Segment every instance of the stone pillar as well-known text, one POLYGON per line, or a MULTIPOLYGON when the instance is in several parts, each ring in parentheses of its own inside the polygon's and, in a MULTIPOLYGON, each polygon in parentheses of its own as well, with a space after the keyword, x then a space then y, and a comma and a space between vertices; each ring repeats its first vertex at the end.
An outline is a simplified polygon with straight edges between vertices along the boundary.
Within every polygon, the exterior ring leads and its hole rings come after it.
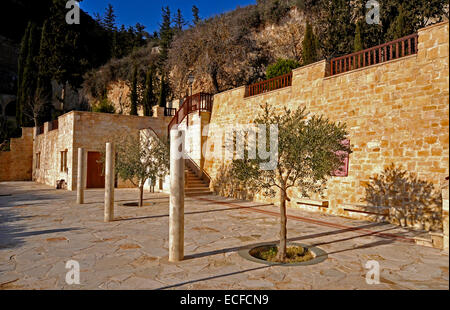
POLYGON ((164 118, 164 116, 165 108, 163 107, 159 107, 161 106, 157 105, 152 108, 153 110, 153 117, 160 118, 164 118))
POLYGON ((85 160, 84 149, 82 148, 78 148, 78 157, 77 178, 77 204, 83 204, 84 202, 84 197, 85 177, 85 168, 84 170, 85 164, 85 160))
POLYGON ((114 143, 106 143, 106 147, 105 170, 105 199, 104 222, 110 222, 114 220, 114 179, 115 175, 114 168, 115 158, 114 143))
POLYGON ((169 224, 169 261, 174 262, 183 260, 184 256, 184 199, 185 165, 183 156, 179 156, 184 150, 184 136, 183 131, 179 131, 178 128, 170 131, 171 138, 170 141, 170 201, 169 224))
POLYGON ((442 190, 443 211, 443 230, 444 240, 443 248, 444 252, 449 253, 449 187, 448 182, 447 180, 447 184, 442 190))

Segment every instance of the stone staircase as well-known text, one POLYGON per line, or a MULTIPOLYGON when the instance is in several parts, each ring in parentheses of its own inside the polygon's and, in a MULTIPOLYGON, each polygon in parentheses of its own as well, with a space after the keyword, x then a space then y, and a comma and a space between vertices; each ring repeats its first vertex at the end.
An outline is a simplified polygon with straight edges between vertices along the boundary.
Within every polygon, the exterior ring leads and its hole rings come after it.
POLYGON ((190 168, 186 168, 185 173, 186 181, 185 179, 186 184, 185 189, 185 196, 188 197, 199 196, 212 195, 212 192, 211 192, 208 184, 196 175, 194 171, 190 168))

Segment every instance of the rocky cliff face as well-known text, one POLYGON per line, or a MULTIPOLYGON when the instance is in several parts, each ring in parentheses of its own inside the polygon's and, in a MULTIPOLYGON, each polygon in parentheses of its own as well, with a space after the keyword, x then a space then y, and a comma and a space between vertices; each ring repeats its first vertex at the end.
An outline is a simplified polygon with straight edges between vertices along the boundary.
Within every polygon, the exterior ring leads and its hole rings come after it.
MULTIPOLYGON (((287 58, 300 60, 302 49, 301 45, 304 35, 306 22, 306 18, 303 12, 293 7, 287 15, 277 24, 272 24, 256 29, 250 35, 251 39, 255 41, 255 44, 267 54, 270 62, 274 61, 278 58, 287 58)), ((115 107, 117 113, 129 114, 130 106, 130 101, 129 99, 130 89, 127 81, 120 80, 110 81, 107 85, 107 95, 109 100, 115 107)), ((171 105, 178 108, 178 100, 191 92, 185 82, 185 77, 179 75, 178 70, 172 70, 170 77, 175 94, 174 95, 176 101, 171 105)), ((211 92, 212 88, 212 82, 208 76, 197 76, 193 85, 193 94, 202 91, 207 92, 211 92)), ((239 76, 240 67, 226 69, 229 74, 239 76)), ((89 101, 92 105, 99 101, 89 96, 89 101)), ((234 87, 241 86, 238 82, 234 87)), ((251 57, 249 54, 243 57, 251 57)), ((226 55, 222 57, 230 57, 226 55)), ((97 72, 101 73, 101 69, 97 72)))

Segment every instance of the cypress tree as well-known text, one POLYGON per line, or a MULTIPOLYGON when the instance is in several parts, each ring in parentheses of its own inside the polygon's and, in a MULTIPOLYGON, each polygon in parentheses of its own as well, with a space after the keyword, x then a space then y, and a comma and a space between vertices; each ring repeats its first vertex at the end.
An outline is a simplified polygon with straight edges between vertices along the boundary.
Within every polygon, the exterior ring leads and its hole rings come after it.
POLYGON ((145 89, 143 100, 144 116, 152 116, 153 112, 152 107, 157 104, 156 103, 156 99, 154 95, 153 84, 153 70, 151 67, 146 74, 145 89))
POLYGON ((401 5, 398 10, 398 14, 388 31, 387 37, 388 35, 389 40, 395 40, 403 37, 409 34, 410 30, 412 34, 412 30, 408 29, 411 27, 408 27, 406 18, 403 7, 401 5))
POLYGON ((354 42, 354 52, 356 52, 360 51, 364 49, 363 43, 362 32, 363 32, 362 27, 362 22, 360 21, 358 21, 356 26, 354 42))
POLYGON ((21 100, 22 106, 22 118, 20 122, 20 126, 27 126, 34 125, 33 120, 29 118, 24 115, 25 108, 29 112, 29 105, 32 101, 35 94, 36 88, 36 84, 38 74, 38 70, 36 62, 36 57, 38 54, 39 48, 39 44, 37 38, 37 28, 35 24, 31 24, 28 40, 28 48, 27 55, 23 72, 21 87, 22 89, 22 96, 21 100))
POLYGON ((162 107, 166 107, 168 91, 168 87, 166 82, 164 76, 162 76, 161 79, 159 97, 159 106, 162 107))
POLYGON ((52 119, 52 112, 53 108, 52 101, 52 86, 51 84, 52 74, 47 65, 46 61, 51 55, 51 41, 49 40, 48 25, 48 21, 45 21, 42 30, 41 36, 39 56, 38 60, 39 68, 37 84, 37 89, 36 93, 40 95, 44 101, 41 114, 39 118, 39 123, 43 123, 52 119))
POLYGON ((111 32, 116 31, 116 15, 115 15, 113 6, 110 4, 109 3, 107 9, 106 7, 105 15, 102 21, 102 24, 105 29, 111 32))
POLYGON ((138 73, 137 72, 137 66, 134 66, 133 74, 132 79, 130 96, 131 106, 130 115, 138 115, 137 106, 138 106, 138 102, 137 83, 138 83, 137 78, 138 73))
POLYGON ((302 50, 303 65, 307 65, 315 62, 318 58, 318 42, 313 31, 312 27, 309 22, 307 22, 306 27, 305 35, 302 44, 303 49, 302 50))

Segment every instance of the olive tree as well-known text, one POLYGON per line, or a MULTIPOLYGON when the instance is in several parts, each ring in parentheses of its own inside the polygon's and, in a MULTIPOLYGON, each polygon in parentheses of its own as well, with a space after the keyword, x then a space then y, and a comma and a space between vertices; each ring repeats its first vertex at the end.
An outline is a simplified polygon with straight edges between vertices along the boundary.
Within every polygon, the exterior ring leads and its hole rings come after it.
POLYGON ((115 165, 118 176, 122 179, 130 182, 139 189, 139 207, 143 207, 143 191, 146 180, 155 180, 164 176, 168 173, 169 165, 169 149, 167 139, 159 138, 151 129, 141 132, 141 135, 131 136, 125 137, 116 142, 116 160, 115 165))
MULTIPOLYGON (((255 126, 266 128, 266 137, 270 137, 269 132, 270 125, 276 124, 278 128, 278 162, 274 170, 263 170, 261 165, 265 162, 258 153, 253 160, 247 154, 256 154, 256 148, 260 154, 258 143, 260 139, 255 137, 260 135, 261 131, 253 135, 242 133, 240 138, 245 140, 245 154, 239 159, 233 159, 231 166, 232 173, 240 180, 245 182, 250 190, 274 197, 278 192, 281 217, 280 215, 280 240, 277 257, 280 262, 284 262, 286 258, 287 230, 286 201, 290 201, 288 190, 295 187, 303 197, 308 197, 312 193, 321 193, 325 188, 327 179, 339 170, 345 157, 351 152, 348 143, 344 143, 348 134, 345 124, 333 122, 323 116, 309 115, 303 107, 295 111, 291 111, 285 108, 283 113, 277 114, 265 104, 264 111, 254 120, 255 126), (251 143, 250 139, 254 139, 255 143, 251 143)), ((265 148, 266 143, 261 143, 265 148)))

